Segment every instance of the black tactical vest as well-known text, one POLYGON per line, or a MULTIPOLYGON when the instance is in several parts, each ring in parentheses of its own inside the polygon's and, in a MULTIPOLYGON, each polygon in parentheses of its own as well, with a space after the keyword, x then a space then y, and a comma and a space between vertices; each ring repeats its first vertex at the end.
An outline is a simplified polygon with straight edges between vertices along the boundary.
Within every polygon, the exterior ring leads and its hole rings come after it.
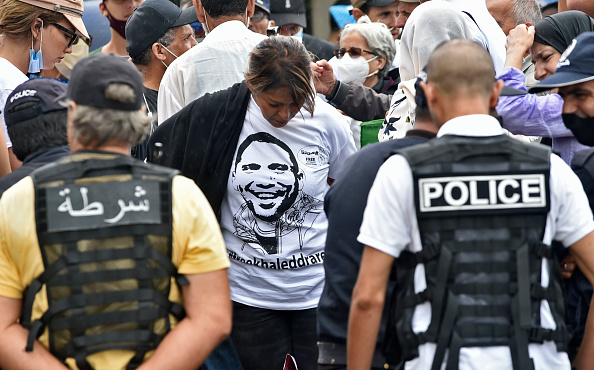
POLYGON ((394 313, 399 350, 404 361, 418 357, 418 346, 427 342, 438 343, 432 369, 439 369, 448 348, 447 369, 457 369, 460 347, 510 346, 514 369, 533 369, 533 364, 528 355, 528 343, 541 343, 546 340, 555 342, 559 351, 566 351, 567 333, 564 321, 564 306, 559 268, 550 246, 542 244, 549 204, 550 150, 544 146, 524 144, 503 136, 471 138, 448 135, 425 144, 398 150, 409 162, 413 175, 416 210, 423 250, 417 253, 403 252, 395 264, 397 287, 394 313), (414 334, 411 323, 415 306, 426 301, 431 303, 432 320, 426 332, 414 334), (542 329, 540 321, 540 300, 547 300, 557 325, 556 331, 542 329), (418 263, 425 264, 427 289, 415 295, 414 272, 418 263), (549 288, 541 288, 541 267, 543 258, 548 260, 550 280, 549 288))
POLYGON ((20 323, 30 331, 26 351, 32 351, 34 340, 41 335, 45 328, 49 328, 49 351, 59 359, 74 358, 79 369, 91 369, 85 357, 98 352, 117 349, 137 352, 127 367, 134 368, 141 364, 147 352, 155 349, 171 327, 170 314, 181 320, 184 315, 183 306, 168 300, 173 276, 182 285, 188 281, 179 276, 171 261, 172 247, 172 209, 171 186, 175 171, 145 164, 132 158, 115 154, 82 151, 66 160, 34 172, 32 176, 35 188, 35 218, 38 238, 45 270, 26 290, 20 323), (44 286, 46 290, 49 308, 40 319, 30 323, 34 297, 44 286))

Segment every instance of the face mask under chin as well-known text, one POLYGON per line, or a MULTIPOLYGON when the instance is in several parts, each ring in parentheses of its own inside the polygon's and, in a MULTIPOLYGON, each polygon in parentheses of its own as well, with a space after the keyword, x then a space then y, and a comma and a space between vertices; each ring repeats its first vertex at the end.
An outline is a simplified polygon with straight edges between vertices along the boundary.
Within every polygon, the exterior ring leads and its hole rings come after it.
POLYGON ((576 138, 581 144, 589 146, 594 146, 594 117, 582 118, 574 114, 562 114, 562 117, 565 124, 572 132, 576 138))
POLYGON ((116 31, 122 38, 126 39, 125 32, 126 20, 123 21, 115 19, 107 9, 108 14, 107 18, 108 18, 110 25, 110 27, 116 31))

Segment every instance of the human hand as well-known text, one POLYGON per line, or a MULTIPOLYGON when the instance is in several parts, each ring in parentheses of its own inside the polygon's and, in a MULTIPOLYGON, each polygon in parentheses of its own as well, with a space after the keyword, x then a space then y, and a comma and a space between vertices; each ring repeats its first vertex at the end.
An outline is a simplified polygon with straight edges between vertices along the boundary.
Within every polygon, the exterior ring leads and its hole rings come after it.
POLYGON ((525 24, 520 24, 510 31, 507 37, 506 47, 508 51, 520 51, 524 55, 532 45, 534 41, 535 28, 532 26, 529 27, 525 24))
POLYGON ((561 274, 564 279, 570 279, 573 274, 576 267, 576 262, 574 256, 570 253, 565 256, 560 263, 561 267, 561 274))
POLYGON ((529 27, 524 24, 520 24, 510 31, 506 43, 506 47, 507 51, 506 56, 505 68, 510 67, 514 67, 521 70, 523 59, 527 54, 528 50, 532 45, 534 41, 534 26, 529 27))
POLYGON ((314 85, 317 93, 327 96, 332 92, 335 86, 336 82, 333 71, 332 66, 325 60, 321 60, 314 63, 312 61, 311 65, 314 77, 314 85))

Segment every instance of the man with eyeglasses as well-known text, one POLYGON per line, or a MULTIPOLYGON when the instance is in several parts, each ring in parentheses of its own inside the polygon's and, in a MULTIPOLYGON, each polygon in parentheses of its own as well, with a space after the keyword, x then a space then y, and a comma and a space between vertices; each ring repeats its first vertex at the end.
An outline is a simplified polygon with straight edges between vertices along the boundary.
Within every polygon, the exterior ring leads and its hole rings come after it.
POLYGON ((248 28, 252 31, 259 34, 266 35, 269 28, 275 26, 275 22, 272 20, 270 20, 270 0, 255 0, 255 10, 253 15, 250 19, 250 24, 249 22, 248 28))
MULTIPOLYGON (((144 88, 143 93, 144 103, 149 117, 153 118, 153 126, 156 126, 156 120, 159 85, 168 66, 181 55, 197 44, 191 24, 198 21, 194 6, 182 10, 169 1, 157 0, 147 0, 132 15, 126 25, 126 35, 127 51, 131 58, 133 64, 138 68, 142 75, 144 88)), ((132 149, 132 157, 143 160, 147 157, 146 149, 147 139, 132 149)))

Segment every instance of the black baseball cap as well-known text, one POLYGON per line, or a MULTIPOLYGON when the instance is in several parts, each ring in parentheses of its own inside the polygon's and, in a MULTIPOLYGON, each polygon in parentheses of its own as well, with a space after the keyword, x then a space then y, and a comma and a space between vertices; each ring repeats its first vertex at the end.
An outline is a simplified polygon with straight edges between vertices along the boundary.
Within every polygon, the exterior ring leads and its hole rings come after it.
POLYGON ((302 27, 307 27, 306 10, 304 0, 271 0, 270 7, 271 19, 275 21, 276 26, 282 27, 282 26, 290 24, 296 24, 302 27))
POLYGON ((147 0, 139 6, 128 20, 125 27, 125 31, 127 47, 127 51, 130 57, 134 58, 147 49, 160 38, 170 29, 176 27, 186 25, 198 21, 194 6, 183 10, 168 0, 147 0))
POLYGON ((530 93, 536 93, 545 90, 577 84, 588 81, 594 80, 594 32, 585 32, 575 38, 562 55, 558 62, 556 72, 551 76, 528 88, 530 93))
POLYGON ((129 111, 133 111, 141 109, 143 102, 143 85, 142 76, 135 66, 126 59, 109 53, 97 53, 78 62, 73 69, 71 77, 68 86, 66 97, 78 104, 93 107, 129 111), (129 85, 133 90, 135 94, 135 102, 124 103, 106 98, 105 93, 106 88, 112 83, 120 83, 129 85))
POLYGON ((35 78, 27 81, 16 87, 8 97, 4 109, 4 114, 6 125, 8 126, 32 119, 42 114, 66 109, 57 98, 64 95, 67 89, 67 84, 54 79, 40 78, 35 78), (23 103, 34 103, 24 106, 23 103))

